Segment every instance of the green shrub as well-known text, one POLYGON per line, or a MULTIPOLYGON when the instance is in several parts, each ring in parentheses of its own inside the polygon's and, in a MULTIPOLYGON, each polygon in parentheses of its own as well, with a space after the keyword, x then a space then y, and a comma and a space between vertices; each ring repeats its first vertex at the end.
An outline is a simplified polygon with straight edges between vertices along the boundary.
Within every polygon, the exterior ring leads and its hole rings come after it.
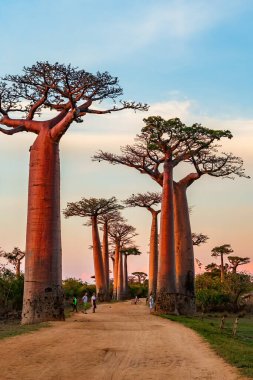
POLYGON ((140 298, 146 298, 148 295, 148 289, 147 285, 143 284, 139 284, 137 283, 135 284, 129 284, 129 286, 130 294, 131 298, 135 298, 135 296, 138 296, 140 298))

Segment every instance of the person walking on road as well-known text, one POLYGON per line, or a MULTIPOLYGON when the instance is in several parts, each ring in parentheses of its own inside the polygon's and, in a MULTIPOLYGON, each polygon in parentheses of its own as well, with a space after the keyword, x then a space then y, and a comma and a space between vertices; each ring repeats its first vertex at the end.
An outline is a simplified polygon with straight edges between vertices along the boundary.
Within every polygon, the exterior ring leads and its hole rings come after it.
POLYGON ((87 314, 88 302, 88 297, 86 292, 82 298, 83 306, 83 311, 84 309, 83 313, 87 314))
POLYGON ((91 301, 93 313, 95 313, 95 310, 97 306, 96 305, 96 296, 94 292, 91 298, 91 301))
POLYGON ((73 307, 72 311, 74 312, 74 311, 78 312, 77 307, 77 300, 76 296, 74 296, 72 302, 72 309, 73 307))
POLYGON ((154 304, 154 299, 152 293, 151 293, 149 297, 149 301, 150 313, 153 311, 155 303, 154 304))

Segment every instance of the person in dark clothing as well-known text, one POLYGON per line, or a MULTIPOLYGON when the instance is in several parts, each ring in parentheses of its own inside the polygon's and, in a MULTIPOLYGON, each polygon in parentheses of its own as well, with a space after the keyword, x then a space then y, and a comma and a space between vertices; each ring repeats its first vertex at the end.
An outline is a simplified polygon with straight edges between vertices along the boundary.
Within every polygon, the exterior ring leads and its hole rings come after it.
POLYGON ((72 302, 72 309, 73 307, 72 311, 74 312, 74 311, 78 312, 77 307, 77 300, 76 296, 74 296, 72 302))

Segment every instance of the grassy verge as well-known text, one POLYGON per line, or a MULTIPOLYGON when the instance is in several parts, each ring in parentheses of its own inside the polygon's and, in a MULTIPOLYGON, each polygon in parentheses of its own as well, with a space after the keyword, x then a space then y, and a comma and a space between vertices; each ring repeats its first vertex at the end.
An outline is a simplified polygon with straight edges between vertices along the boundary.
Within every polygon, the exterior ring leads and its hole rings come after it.
POLYGON ((5 338, 19 335, 30 332, 36 331, 42 328, 48 327, 51 325, 50 324, 46 322, 30 325, 20 325, 20 321, 18 320, 12 320, 14 321, 9 321, 1 322, 0 325, 0 340, 5 338))
POLYGON ((236 337, 233 337, 232 330, 235 317, 226 317, 224 328, 221 332, 220 327, 221 317, 209 316, 203 318, 203 320, 199 317, 190 317, 166 315, 162 315, 162 317, 181 323, 197 332, 206 339, 219 355, 225 359, 225 360, 239 369, 241 373, 249 377, 253 378, 253 317, 249 317, 239 318, 236 337))

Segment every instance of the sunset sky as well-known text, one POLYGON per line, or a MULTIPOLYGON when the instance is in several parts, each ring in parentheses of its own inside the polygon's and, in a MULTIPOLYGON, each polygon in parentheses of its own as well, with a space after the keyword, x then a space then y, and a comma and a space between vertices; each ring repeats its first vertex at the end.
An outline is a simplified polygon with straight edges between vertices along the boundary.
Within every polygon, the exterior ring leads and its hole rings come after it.
MULTIPOLYGON (((137 1, 95 0, 43 0, 9 0, 1 3, 0 21, 1 41, 0 75, 21 73, 22 67, 31 65, 37 61, 68 63, 91 72, 106 71, 119 78, 125 94, 121 99, 141 101, 150 104, 150 110, 145 113, 126 111, 103 116, 98 115, 85 117, 82 124, 75 124, 61 140, 61 207, 65 209, 67 201, 78 201, 82 197, 117 197, 120 201, 134 193, 160 190, 159 186, 149 178, 129 168, 91 161, 91 156, 100 149, 117 153, 120 146, 133 142, 135 136, 143 126, 142 119, 150 115, 160 115, 165 118, 179 117, 186 124, 197 122, 208 128, 231 130, 234 136, 231 141, 222 143, 224 151, 231 152, 244 159, 246 173, 252 179, 238 178, 234 180, 203 177, 188 189, 189 203, 192 207, 191 222, 193 232, 201 232, 209 236, 208 243, 195 250, 196 257, 205 265, 216 260, 210 257, 211 249, 217 245, 230 244, 234 250, 234 255, 252 258, 252 263, 240 268, 253 274, 253 55, 253 3, 249 0, 215 0, 211 2, 196 0, 141 0, 137 1)), ((11 136, 0 134, 0 247, 8 251, 15 246, 25 249, 26 216, 29 155, 29 148, 35 136, 24 133, 11 136)), ((80 218, 62 219, 63 265, 63 277, 75 277, 90 281, 90 276, 94 274, 91 245, 91 229, 82 225, 87 221, 80 218)), ((129 271, 148 271, 148 245, 150 222, 150 215, 143 209, 125 209, 123 214, 138 231, 136 242, 143 254, 139 257, 129 257, 129 271)), ((184 170, 179 167, 175 171, 175 178, 179 179, 184 170)), ((101 103, 99 108, 105 108, 106 104, 101 103)))

